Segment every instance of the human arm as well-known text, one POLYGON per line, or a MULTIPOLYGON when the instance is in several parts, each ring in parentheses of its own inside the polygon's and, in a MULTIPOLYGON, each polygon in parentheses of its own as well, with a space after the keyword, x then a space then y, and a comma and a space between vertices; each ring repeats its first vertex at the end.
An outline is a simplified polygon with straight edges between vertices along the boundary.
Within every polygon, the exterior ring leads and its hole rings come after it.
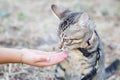
POLYGON ((53 65, 58 63, 62 61, 67 57, 66 53, 62 52, 59 53, 55 52, 45 52, 37 50, 29 49, 19 49, 5 48, 0 48, 0 64, 9 63, 23 63, 31 65, 40 67, 53 65))

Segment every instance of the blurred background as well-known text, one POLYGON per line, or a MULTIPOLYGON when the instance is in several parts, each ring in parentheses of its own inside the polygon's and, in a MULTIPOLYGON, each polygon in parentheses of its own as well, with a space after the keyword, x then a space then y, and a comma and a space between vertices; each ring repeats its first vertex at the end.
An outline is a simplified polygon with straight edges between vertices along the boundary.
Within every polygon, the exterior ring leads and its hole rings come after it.
MULTIPOLYGON (((119 58, 120 60, 120 0, 70 0, 0 0, 0 47, 17 48, 32 48, 47 51, 52 51, 56 50, 56 47, 58 42, 57 31, 59 20, 56 16, 54 16, 51 10, 51 4, 55 4, 63 6, 72 10, 79 11, 86 11, 88 12, 90 16, 92 16, 94 21, 96 25, 97 32, 99 33, 102 40, 104 44, 104 48, 106 56, 106 66, 110 64, 111 62, 117 58, 119 58)), ((40 68, 23 64, 4 64, 6 65, 1 64, 0 67, 0 80, 52 80, 51 78, 53 77, 54 73, 53 71, 54 67, 40 68)), ((120 80, 120 72, 118 71, 117 70, 116 75, 112 76, 109 80, 120 80)))

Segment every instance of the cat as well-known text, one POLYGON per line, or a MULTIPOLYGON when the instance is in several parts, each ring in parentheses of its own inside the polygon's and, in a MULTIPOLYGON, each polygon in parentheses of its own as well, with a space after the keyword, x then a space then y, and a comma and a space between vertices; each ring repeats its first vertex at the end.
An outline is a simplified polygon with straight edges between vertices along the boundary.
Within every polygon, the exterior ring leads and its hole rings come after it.
POLYGON ((64 61, 57 65, 55 71, 55 76, 54 80, 105 80, 110 76, 113 74, 120 64, 120 60, 115 60, 109 67, 105 68, 105 57, 103 49, 103 46, 99 36, 96 31, 95 28, 96 27, 91 17, 85 12, 75 12, 70 10, 63 7, 58 6, 54 4, 50 6, 52 7, 51 8, 54 13, 60 20, 59 29, 58 27, 59 45, 59 49, 68 53, 68 58, 64 61))

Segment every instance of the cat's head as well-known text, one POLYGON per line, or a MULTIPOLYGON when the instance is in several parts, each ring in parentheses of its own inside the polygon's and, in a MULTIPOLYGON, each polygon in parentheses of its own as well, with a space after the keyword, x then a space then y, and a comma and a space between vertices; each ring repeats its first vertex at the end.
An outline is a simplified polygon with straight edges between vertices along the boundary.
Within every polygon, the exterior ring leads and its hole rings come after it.
POLYGON ((95 26, 92 20, 88 15, 86 12, 78 12, 72 11, 63 7, 58 6, 53 4, 51 7, 51 8, 54 13, 60 20, 60 22, 58 30, 58 35, 60 39, 60 42, 61 48, 66 48, 73 49, 81 47, 83 47, 88 39, 91 37, 92 33, 94 30, 95 26))

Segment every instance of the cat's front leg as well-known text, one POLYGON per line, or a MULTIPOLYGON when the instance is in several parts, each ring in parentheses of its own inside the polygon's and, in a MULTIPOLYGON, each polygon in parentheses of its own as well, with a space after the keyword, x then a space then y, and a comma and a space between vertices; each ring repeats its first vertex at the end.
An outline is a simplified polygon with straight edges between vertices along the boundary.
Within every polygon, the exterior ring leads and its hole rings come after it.
POLYGON ((56 77, 52 80, 65 80, 65 78, 61 77, 56 77))
POLYGON ((59 65, 56 65, 55 72, 54 80, 65 80, 65 71, 62 67, 61 64, 57 64, 59 65))

